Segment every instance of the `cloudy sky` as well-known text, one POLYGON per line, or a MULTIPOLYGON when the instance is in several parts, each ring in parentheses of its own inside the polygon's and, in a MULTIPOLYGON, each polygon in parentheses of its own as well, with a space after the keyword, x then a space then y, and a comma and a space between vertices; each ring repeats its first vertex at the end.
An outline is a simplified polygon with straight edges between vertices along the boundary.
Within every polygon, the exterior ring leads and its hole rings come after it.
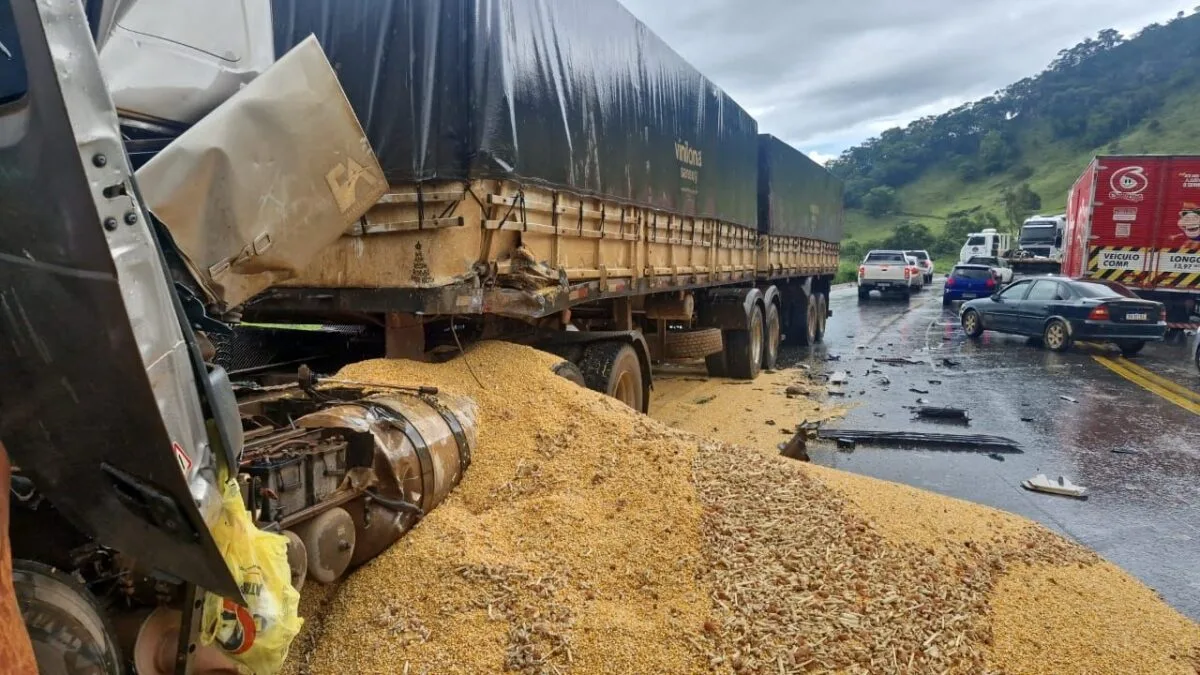
POLYGON ((821 0, 621 0, 634 14, 759 119, 761 131, 775 134, 822 160, 883 130, 982 97, 1045 68, 1058 52, 1107 27, 1131 33, 1150 23, 1167 21, 1179 11, 1191 12, 1197 0, 845 0, 829 2, 821 0))

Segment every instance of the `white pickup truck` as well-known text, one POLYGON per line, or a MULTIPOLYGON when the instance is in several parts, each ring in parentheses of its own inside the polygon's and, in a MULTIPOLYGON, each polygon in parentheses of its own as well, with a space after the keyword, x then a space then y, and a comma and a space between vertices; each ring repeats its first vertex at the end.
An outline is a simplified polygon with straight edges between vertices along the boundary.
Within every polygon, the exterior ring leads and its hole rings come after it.
POLYGON ((894 293, 909 298, 922 280, 921 270, 910 261, 903 250, 876 250, 868 253, 860 265, 858 272, 858 296, 860 300, 868 300, 871 290, 879 290, 881 294, 894 293))

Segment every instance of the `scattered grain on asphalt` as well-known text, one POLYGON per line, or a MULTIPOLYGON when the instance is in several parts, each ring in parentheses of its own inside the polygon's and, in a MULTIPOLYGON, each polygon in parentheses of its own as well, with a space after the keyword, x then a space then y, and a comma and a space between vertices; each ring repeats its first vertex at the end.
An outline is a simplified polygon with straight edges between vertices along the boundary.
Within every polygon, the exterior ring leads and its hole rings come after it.
POLYGON ((1200 627, 1162 602, 1154 592, 1108 562, 1086 565, 1015 565, 999 579, 991 598, 994 644, 988 659, 990 666, 1011 675, 1091 675, 1097 673, 1119 673, 1133 675, 1193 675, 1200 671, 1200 627))
MULTIPOLYGON (((1030 565, 1056 570, 1107 569, 1095 555, 1025 520, 929 494, 843 474, 674 430, 550 374, 556 359, 523 347, 488 343, 445 365, 376 361, 349 367, 342 378, 430 386, 474 397, 480 408, 479 444, 462 485, 399 544, 356 573, 333 595, 320 632, 291 653, 303 673, 633 673, 984 672, 990 668, 1041 667, 1004 641, 1024 639, 1010 628, 1026 611, 1042 627, 1042 644, 1086 639, 1076 621, 1077 596, 1102 592, 1084 587, 1037 609, 1019 601, 1005 607, 1009 576, 1030 565)), ((1200 645, 1194 624, 1166 622, 1163 602, 1129 579, 1121 627, 1139 637, 1130 656, 1186 653, 1200 645)), ((716 399, 704 407, 716 425, 722 418, 716 399)), ((1088 660, 1093 672, 1115 672, 1088 660)), ((1117 635, 1097 623, 1107 640, 1117 635)))

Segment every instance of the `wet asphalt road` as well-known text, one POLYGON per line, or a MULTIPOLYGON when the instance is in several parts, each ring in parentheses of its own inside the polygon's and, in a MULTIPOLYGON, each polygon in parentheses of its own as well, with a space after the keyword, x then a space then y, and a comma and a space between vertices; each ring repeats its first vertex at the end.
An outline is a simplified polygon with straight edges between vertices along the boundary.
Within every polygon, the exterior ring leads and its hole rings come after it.
MULTIPOLYGON (((1200 621, 1200 417, 1111 372, 1093 358, 1098 352, 1085 346, 1058 355, 1020 338, 988 333, 977 343, 966 338, 958 324, 956 308, 943 310, 939 281, 908 303, 876 297, 860 305, 853 288, 835 288, 824 346, 786 351, 782 358, 809 364, 814 373, 847 372, 846 403, 856 404, 837 428, 984 434, 1004 436, 1018 441, 1024 453, 999 455, 977 452, 882 448, 861 444, 852 453, 841 452, 826 444, 811 453, 814 462, 934 491, 1024 515, 1084 544, 1141 579, 1182 612, 1200 621), (1090 490, 1088 501, 1027 492, 1019 483, 1040 473, 1066 477, 1090 490), (967 409, 972 420, 966 428, 915 420, 908 409, 919 400, 967 409), (910 366, 881 365, 871 360, 876 357, 906 357, 923 363, 910 366), (946 367, 944 357, 960 363, 959 367, 946 367)), ((1134 362, 1198 392, 1200 381, 1184 346, 1152 345, 1134 362)))

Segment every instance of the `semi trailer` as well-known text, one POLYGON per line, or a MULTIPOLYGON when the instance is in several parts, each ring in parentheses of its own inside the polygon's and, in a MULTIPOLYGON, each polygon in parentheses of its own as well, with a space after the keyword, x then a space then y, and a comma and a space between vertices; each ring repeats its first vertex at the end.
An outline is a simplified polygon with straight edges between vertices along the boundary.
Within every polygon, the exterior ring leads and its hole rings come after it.
POLYGON ((1069 194, 1063 273, 1074 278, 1089 278, 1119 282, 1146 299, 1160 301, 1166 306, 1169 326, 1174 330, 1196 329, 1200 324, 1198 304, 1200 300, 1200 157, 1183 155, 1157 156, 1099 156, 1089 163, 1069 194))
POLYGON ((205 594, 226 597, 235 625, 246 597, 213 533, 223 489, 232 480, 259 528, 286 536, 291 585, 335 581, 387 547, 446 496, 468 468, 475 428, 475 404, 413 383, 410 390, 320 378, 347 362, 384 355, 432 360, 479 338, 523 341, 564 355, 557 373, 646 410, 652 359, 705 358, 711 373, 746 378, 773 364, 781 338, 808 344, 821 339, 841 233, 841 185, 783 142, 758 134, 755 121, 614 2, 220 2, 7 0, 1 1, 0 200, 10 217, 0 229, 0 440, 12 460, 14 583, 42 672, 228 672, 245 640, 204 645, 199 638, 205 594), (323 327, 309 332, 277 327, 279 322, 323 327))

